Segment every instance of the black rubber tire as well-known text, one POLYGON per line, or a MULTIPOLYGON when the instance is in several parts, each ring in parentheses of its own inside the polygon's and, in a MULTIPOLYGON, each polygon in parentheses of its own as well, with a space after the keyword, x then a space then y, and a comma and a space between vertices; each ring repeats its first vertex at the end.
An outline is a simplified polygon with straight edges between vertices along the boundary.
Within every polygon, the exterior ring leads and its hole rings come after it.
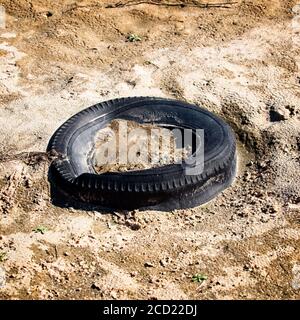
POLYGON ((204 203, 210 200, 232 183, 236 170, 236 146, 234 134, 229 126, 217 116, 200 107, 179 101, 167 99, 148 97, 135 97, 111 100, 97 104, 78 113, 65 122, 54 134, 49 142, 47 150, 61 156, 50 165, 50 182, 67 194, 85 202, 99 204, 105 207, 114 208, 131 209, 149 207, 156 209, 168 210, 193 207, 204 203), (140 123, 149 122, 183 128, 204 129, 204 170, 196 175, 186 175, 186 163, 169 165, 152 169, 117 173, 115 172, 100 174, 95 173, 88 156, 95 133, 116 118, 136 121, 140 123))

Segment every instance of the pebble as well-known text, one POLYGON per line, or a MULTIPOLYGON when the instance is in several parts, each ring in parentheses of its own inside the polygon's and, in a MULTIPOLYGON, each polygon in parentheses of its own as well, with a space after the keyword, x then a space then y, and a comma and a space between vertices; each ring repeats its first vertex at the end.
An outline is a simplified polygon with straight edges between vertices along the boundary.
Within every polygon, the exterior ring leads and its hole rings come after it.
POLYGON ((170 257, 166 257, 166 258, 160 260, 160 265, 163 267, 167 266, 168 264, 172 262, 172 259, 170 257))
POLYGON ((161 259, 160 262, 161 266, 164 267, 167 265, 167 264, 165 260, 161 259))
POLYGON ((243 180, 245 181, 249 181, 251 178, 251 173, 247 171, 244 176, 243 180))
POLYGON ((117 297, 117 292, 113 290, 113 292, 112 290, 110 294, 113 299, 117 299, 118 295, 117 297))
POLYGON ((94 282, 91 286, 92 289, 101 290, 101 287, 97 284, 99 283, 94 282))
POLYGON ((144 265, 144 267, 154 267, 154 264, 150 262, 145 262, 144 265))

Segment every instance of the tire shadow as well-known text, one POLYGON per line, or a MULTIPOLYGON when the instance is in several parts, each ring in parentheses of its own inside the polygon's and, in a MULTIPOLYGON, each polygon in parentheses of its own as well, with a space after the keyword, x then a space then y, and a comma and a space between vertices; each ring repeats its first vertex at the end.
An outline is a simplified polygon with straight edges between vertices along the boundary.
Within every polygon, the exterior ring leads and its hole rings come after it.
POLYGON ((89 211, 97 211, 98 213, 107 214, 111 214, 115 212, 113 209, 104 207, 99 205, 91 204, 75 199, 60 189, 56 184, 51 173, 51 167, 48 172, 48 180, 50 184, 50 195, 51 203, 55 206, 66 209, 71 209, 89 211))

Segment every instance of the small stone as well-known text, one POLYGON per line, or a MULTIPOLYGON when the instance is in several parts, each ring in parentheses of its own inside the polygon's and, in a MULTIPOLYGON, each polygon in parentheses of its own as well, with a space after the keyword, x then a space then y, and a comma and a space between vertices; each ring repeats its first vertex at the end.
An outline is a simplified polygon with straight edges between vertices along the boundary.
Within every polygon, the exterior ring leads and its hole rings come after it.
POLYGON ((127 223, 125 224, 129 226, 131 230, 137 231, 137 230, 141 229, 141 225, 142 224, 138 223, 133 222, 129 223, 125 222, 127 223))
POLYGON ((161 259, 160 261, 160 265, 163 267, 167 266, 168 264, 172 262, 172 259, 169 257, 164 258, 166 259, 161 259))
POLYGON ((96 282, 92 284, 91 287, 92 289, 101 290, 101 288, 98 284, 98 282, 97 284, 96 282))
POLYGON ((262 198, 265 194, 266 193, 260 190, 256 192, 255 191, 255 196, 258 198, 262 198))
POLYGON ((244 264, 243 270, 248 271, 252 271, 252 269, 247 263, 245 266, 244 264))
POLYGON ((161 259, 160 262, 161 266, 164 267, 167 265, 167 264, 165 260, 161 259))
POLYGON ((144 265, 144 267, 154 267, 154 264, 150 262, 145 262, 144 265))
POLYGON ((245 181, 249 181, 251 178, 251 173, 247 171, 247 173, 246 171, 243 179, 245 181))
POLYGON ((28 177, 25 181, 25 187, 27 188, 31 188, 33 184, 32 180, 29 178, 28 177))
POLYGON ((270 213, 278 213, 279 211, 279 205, 277 204, 272 204, 270 207, 270 213))
POLYGON ((154 283, 154 278, 151 277, 148 282, 151 284, 154 283))
POLYGON ((290 112, 286 109, 278 106, 271 106, 270 110, 269 111, 270 122, 276 122, 283 121, 287 120, 290 116, 290 112))
POLYGON ((46 17, 49 18, 54 15, 53 14, 51 11, 47 11, 45 14, 46 17))
POLYGON ((112 290, 110 294, 113 299, 117 299, 118 298, 118 294, 117 291, 113 290, 112 290))

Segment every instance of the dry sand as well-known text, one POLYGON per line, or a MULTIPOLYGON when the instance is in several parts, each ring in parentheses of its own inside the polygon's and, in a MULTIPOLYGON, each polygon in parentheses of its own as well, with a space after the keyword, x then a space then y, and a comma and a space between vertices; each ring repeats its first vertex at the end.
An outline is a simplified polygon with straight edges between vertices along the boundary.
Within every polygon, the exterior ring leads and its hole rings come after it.
POLYGON ((0 184, 0 272, 7 279, 0 289, 1 299, 64 299, 117 299, 121 298, 194 299, 300 299, 300 187, 299 183, 300 119, 300 104, 299 41, 292 9, 297 1, 279 0, 240 1, 230 8, 201 9, 143 5, 119 8, 105 8, 105 4, 118 1, 78 1, 76 7, 73 1, 25 0, 0 0, 7 13, 6 29, 0 30, 0 184), (96 208, 75 209, 52 204, 47 178, 48 162, 39 154, 29 157, 13 156, 25 152, 43 152, 54 130, 73 114, 97 102, 119 96, 151 95, 176 98, 200 105, 216 113, 232 125, 238 140, 239 170, 234 185, 205 206, 171 212, 120 212, 104 214, 96 208), (193 275, 202 273, 208 277, 202 284, 191 282, 193 275), (142 40, 137 42, 126 41, 129 33, 138 34, 142 40), (44 234, 33 232, 39 225, 47 228, 44 234))

